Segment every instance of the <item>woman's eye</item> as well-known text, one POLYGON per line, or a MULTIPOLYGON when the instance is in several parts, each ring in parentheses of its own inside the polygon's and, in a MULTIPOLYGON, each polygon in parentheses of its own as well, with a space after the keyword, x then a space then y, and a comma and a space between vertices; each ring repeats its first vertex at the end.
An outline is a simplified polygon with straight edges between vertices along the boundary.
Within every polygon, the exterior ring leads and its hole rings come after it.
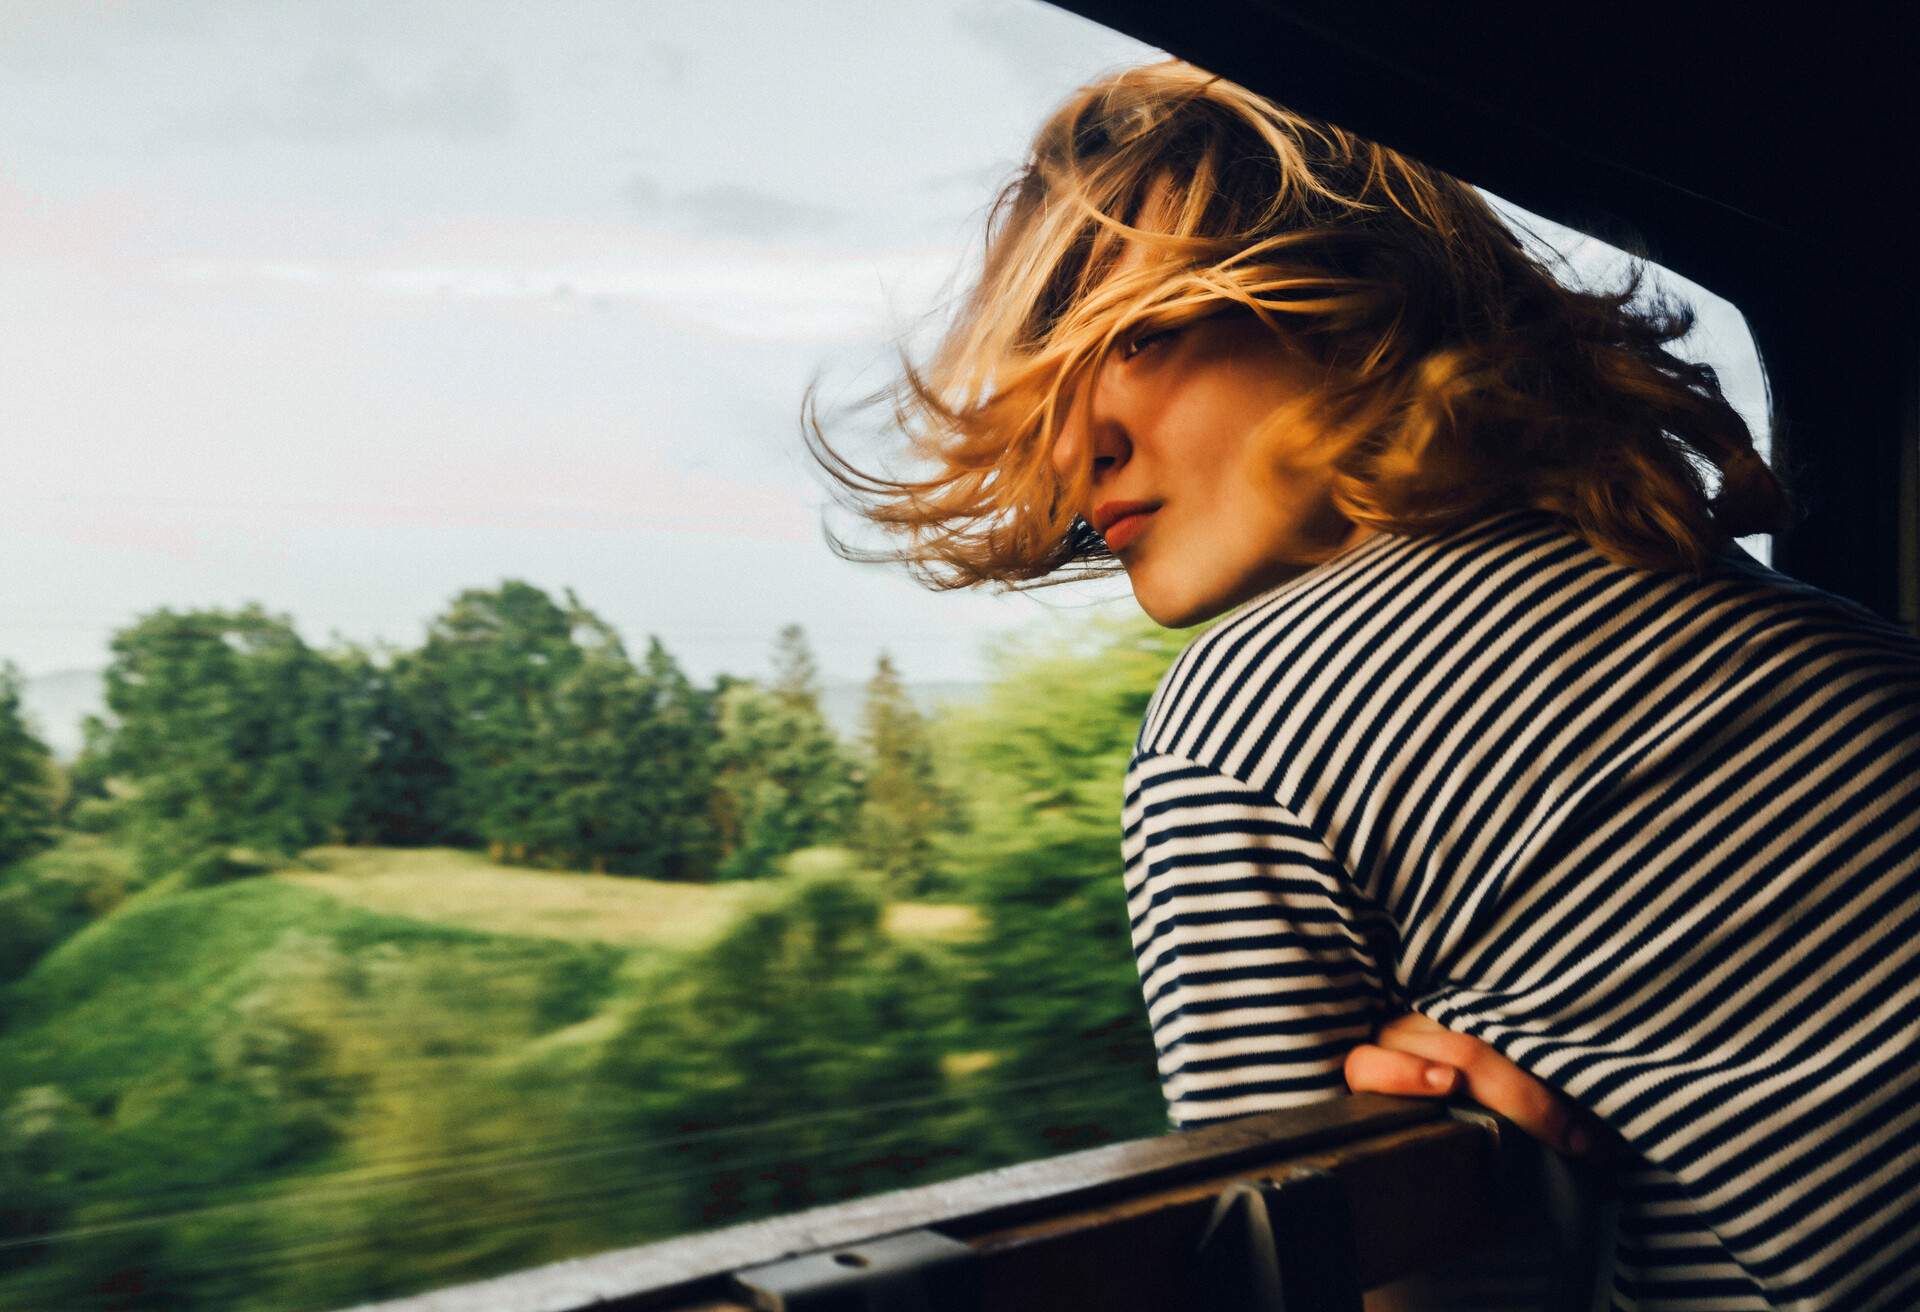
POLYGON ((1132 359, 1146 349, 1170 339, 1177 334, 1178 328, 1166 328, 1137 334, 1127 338, 1121 349, 1122 359, 1132 359))

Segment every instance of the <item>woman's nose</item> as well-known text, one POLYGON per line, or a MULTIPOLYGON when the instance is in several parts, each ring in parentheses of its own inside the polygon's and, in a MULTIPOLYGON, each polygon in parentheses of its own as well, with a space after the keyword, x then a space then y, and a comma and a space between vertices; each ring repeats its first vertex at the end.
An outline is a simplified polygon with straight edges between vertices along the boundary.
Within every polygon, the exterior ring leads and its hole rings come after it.
POLYGON ((1078 388, 1056 435, 1051 454, 1053 468, 1064 479, 1069 479, 1082 462, 1091 460, 1094 479, 1123 465, 1131 452, 1131 442, 1119 415, 1109 371, 1104 365, 1092 383, 1078 388))

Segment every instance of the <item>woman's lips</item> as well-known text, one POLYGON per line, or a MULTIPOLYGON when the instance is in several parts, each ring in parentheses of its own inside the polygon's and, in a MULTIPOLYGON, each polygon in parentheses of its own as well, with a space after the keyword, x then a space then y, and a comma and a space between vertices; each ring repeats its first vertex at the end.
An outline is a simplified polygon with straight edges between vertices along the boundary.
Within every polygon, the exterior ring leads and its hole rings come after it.
POLYGON ((1145 510, 1126 515, 1114 521, 1108 526, 1103 535, 1109 550, 1117 553, 1123 549, 1143 531, 1156 510, 1145 510))

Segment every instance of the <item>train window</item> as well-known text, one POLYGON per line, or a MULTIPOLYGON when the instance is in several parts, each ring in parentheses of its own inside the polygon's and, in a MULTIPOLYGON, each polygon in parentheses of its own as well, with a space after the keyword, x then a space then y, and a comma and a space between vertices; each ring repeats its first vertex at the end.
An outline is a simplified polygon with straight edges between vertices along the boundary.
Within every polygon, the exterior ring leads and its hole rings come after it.
MULTIPOLYGON (((1112 852, 1111 780, 1070 793, 1105 767, 1043 739, 1029 692, 998 682, 984 640, 1017 639, 1048 613, 1033 599, 928 594, 893 573, 847 565, 820 543, 821 489, 801 460, 799 398, 814 371, 857 384, 961 264, 991 192, 1050 103, 1093 74, 1153 52, 1041 3, 633 6, 404 4, 12 6, 0 24, 0 418, 11 460, 0 501, 0 1040, 0 1307, 338 1307, 1164 1127, 1141 1030, 1076 1038, 1078 1067, 1046 1064, 1041 1040, 1138 1011, 1114 985, 1112 872, 1081 898, 1080 865, 1053 863, 1058 902, 1031 909, 1053 938, 1090 922, 1109 931, 1031 1008, 996 983, 1025 969, 979 927, 1049 849, 961 837, 1014 829, 1037 771, 1057 763, 1070 790, 1049 843, 1112 852), (976 788, 993 753, 1025 742, 1056 754, 976 788)), ((1101 699, 1149 677, 1140 661, 1078 691, 1087 655, 1063 650, 1043 681, 1119 724, 1101 699)))
MULTIPOLYGON (((893 573, 846 565, 819 544, 820 489, 799 458, 798 398, 817 370, 857 391, 963 264, 990 195, 1051 103, 1093 74, 1155 52, 1034 0, 665 7, 410 1, 376 5, 15 7, 0 28, 0 418, 12 456, 0 516, 0 1306, 320 1308, 356 1303, 1165 1129, 1114 872, 1116 790, 1142 705, 1183 638, 1147 625, 1113 583, 1027 597, 927 593, 893 573)), ((1698 343, 1756 424, 1765 420, 1758 362, 1734 310, 1699 294, 1698 343)), ((1556 229, 1577 271, 1605 274, 1618 254, 1556 229)))

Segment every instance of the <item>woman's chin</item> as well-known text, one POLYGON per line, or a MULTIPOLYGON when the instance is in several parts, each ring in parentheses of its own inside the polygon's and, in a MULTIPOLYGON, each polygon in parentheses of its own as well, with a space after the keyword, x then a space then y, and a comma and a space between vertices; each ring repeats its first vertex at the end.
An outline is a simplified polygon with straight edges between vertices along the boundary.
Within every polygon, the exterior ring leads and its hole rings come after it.
POLYGON ((1144 589, 1136 584, 1134 591, 1137 602, 1150 619, 1165 629, 1180 629, 1204 622, 1223 612, 1230 607, 1210 604, 1205 599, 1192 596, 1171 595, 1149 588, 1144 589))

